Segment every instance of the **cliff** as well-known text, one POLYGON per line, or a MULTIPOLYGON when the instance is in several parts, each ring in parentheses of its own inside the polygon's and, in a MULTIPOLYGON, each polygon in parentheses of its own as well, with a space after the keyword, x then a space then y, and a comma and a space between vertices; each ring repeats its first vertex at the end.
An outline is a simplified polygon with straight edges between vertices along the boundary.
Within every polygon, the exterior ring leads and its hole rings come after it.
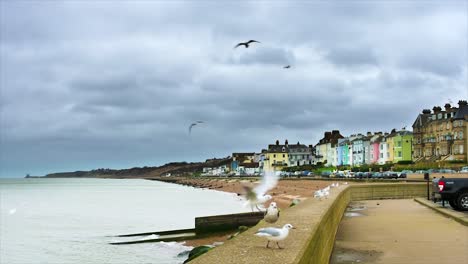
POLYGON ((104 169, 102 168, 89 171, 61 172, 48 174, 43 177, 50 178, 126 178, 147 178, 163 176, 167 175, 169 173, 173 176, 189 175, 195 173, 201 173, 204 167, 216 167, 227 164, 230 164, 232 158, 228 157, 229 158, 213 159, 209 159, 204 162, 173 162, 157 167, 137 167, 126 169, 117 170, 113 169, 104 169))

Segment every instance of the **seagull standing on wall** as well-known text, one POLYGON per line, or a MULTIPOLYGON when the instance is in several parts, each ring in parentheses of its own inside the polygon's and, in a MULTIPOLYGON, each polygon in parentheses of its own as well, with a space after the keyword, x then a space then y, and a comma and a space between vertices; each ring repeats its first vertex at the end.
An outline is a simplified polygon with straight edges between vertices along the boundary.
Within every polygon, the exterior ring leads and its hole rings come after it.
POLYGON ((269 223, 273 223, 277 222, 278 219, 280 214, 279 210, 277 207, 277 206, 276 202, 272 202, 267 209, 264 218, 264 220, 269 223))
POLYGON ((270 241, 276 241, 276 243, 279 249, 282 249, 279 244, 278 242, 283 240, 286 239, 289 234, 289 230, 292 229, 296 229, 291 224, 287 224, 282 227, 284 228, 276 228, 272 227, 264 228, 259 229, 255 234, 257 236, 261 237, 265 237, 268 241, 266 247, 269 248, 269 245, 270 241))

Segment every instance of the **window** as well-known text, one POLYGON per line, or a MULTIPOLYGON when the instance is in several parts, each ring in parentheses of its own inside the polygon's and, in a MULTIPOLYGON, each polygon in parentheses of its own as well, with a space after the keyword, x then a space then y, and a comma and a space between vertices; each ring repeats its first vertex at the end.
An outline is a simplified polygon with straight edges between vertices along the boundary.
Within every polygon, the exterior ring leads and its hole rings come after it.
POLYGON ((276 154, 273 154, 273 158, 276 158, 276 154))
POLYGON ((397 141, 397 146, 400 147, 401 147, 401 141, 397 141))
POLYGON ((285 154, 283 154, 283 158, 285 158, 285 154))
POLYGON ((459 145, 459 150, 460 154, 463 154, 464 152, 464 147, 463 149, 464 146, 463 145, 459 145))
POLYGON ((459 133, 459 139, 463 139, 463 133, 461 130, 459 133))
POLYGON ((446 124, 446 129, 450 129, 450 123, 448 121, 446 124))
POLYGON ((439 113, 437 117, 439 119, 443 118, 442 117, 442 113, 439 113))
POLYGON ((387 153, 387 158, 391 157, 390 156, 390 153, 388 151, 387 153))
POLYGON ((398 151, 398 157, 402 157, 402 152, 400 151, 398 151))

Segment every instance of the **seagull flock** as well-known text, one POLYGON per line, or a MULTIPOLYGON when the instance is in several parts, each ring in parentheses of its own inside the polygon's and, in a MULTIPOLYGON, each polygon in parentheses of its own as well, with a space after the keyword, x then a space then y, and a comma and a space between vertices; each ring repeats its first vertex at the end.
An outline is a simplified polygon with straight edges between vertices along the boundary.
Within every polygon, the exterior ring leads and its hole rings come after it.
MULTIPOLYGON (((239 48, 237 47, 244 46, 245 48, 249 48, 253 43, 262 43, 256 40, 249 40, 245 42, 239 42, 236 46, 235 44, 234 49, 239 48)), ((189 134, 190 136, 193 127, 201 123, 205 123, 202 121, 197 121, 190 124, 189 129, 189 134)), ((291 67, 291 65, 286 65, 282 68, 285 69, 290 69, 291 67)))
MULTIPOLYGON (((245 206, 250 206, 251 209, 257 208, 257 210, 262 211, 260 207, 265 203, 272 199, 271 195, 265 194, 276 186, 279 179, 279 176, 275 173, 271 171, 265 171, 262 176, 261 183, 254 187, 244 185, 245 197, 246 201, 245 206)), ((267 239, 267 243, 266 248, 269 248, 270 241, 276 242, 278 248, 283 249, 279 244, 279 242, 287 238, 289 234, 289 229, 296 229, 290 224, 285 224, 282 228, 272 227, 260 228, 254 235, 267 239)), ((272 224, 277 222, 280 216, 280 211, 275 202, 271 202, 268 207, 264 212, 264 221, 272 224)), ((332 189, 339 187, 339 183, 332 183, 332 184, 324 188, 314 192, 314 197, 322 201, 323 198, 327 199, 332 189)), ((344 182, 344 186, 348 184, 348 182, 344 182)))

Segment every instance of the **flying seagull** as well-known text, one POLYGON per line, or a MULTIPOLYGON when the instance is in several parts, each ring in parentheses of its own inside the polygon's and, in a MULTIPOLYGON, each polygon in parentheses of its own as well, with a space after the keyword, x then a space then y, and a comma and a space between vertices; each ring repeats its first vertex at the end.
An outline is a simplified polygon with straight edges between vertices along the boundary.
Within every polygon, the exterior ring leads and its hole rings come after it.
POLYGON ((250 40, 246 42, 241 42, 237 44, 234 48, 236 48, 240 46, 245 46, 245 48, 249 48, 249 44, 254 43, 261 43, 261 42, 254 40, 250 40))
POLYGON ((273 223, 277 222, 278 219, 280 214, 279 210, 277 207, 277 206, 276 202, 272 202, 267 209, 264 218, 264 220, 269 223, 273 223))
POLYGON ((261 205, 271 199, 272 199, 272 196, 266 194, 267 192, 275 187, 278 181, 279 176, 274 173, 276 172, 270 171, 265 171, 262 177, 261 183, 255 187, 247 186, 243 186, 246 193, 245 197, 247 200, 246 205, 250 205, 252 212, 254 207, 261 211, 258 205, 261 205))
POLYGON ((283 67, 284 69, 288 69, 292 67, 289 65, 283 67))
POLYGON ((276 243, 279 249, 282 249, 277 241, 281 241, 287 238, 290 229, 296 229, 290 224, 286 224, 281 228, 277 228, 271 227, 258 229, 260 230, 254 234, 260 237, 265 237, 268 241, 268 242, 266 246, 268 249, 270 241, 276 241, 276 243))
POLYGON ((191 134, 192 128, 197 125, 205 122, 203 121, 199 121, 201 120, 197 121, 193 123, 189 126, 189 134, 191 134))
POLYGON ((189 127, 189 134, 191 134, 192 128, 198 124, 196 123, 192 123, 189 127))

